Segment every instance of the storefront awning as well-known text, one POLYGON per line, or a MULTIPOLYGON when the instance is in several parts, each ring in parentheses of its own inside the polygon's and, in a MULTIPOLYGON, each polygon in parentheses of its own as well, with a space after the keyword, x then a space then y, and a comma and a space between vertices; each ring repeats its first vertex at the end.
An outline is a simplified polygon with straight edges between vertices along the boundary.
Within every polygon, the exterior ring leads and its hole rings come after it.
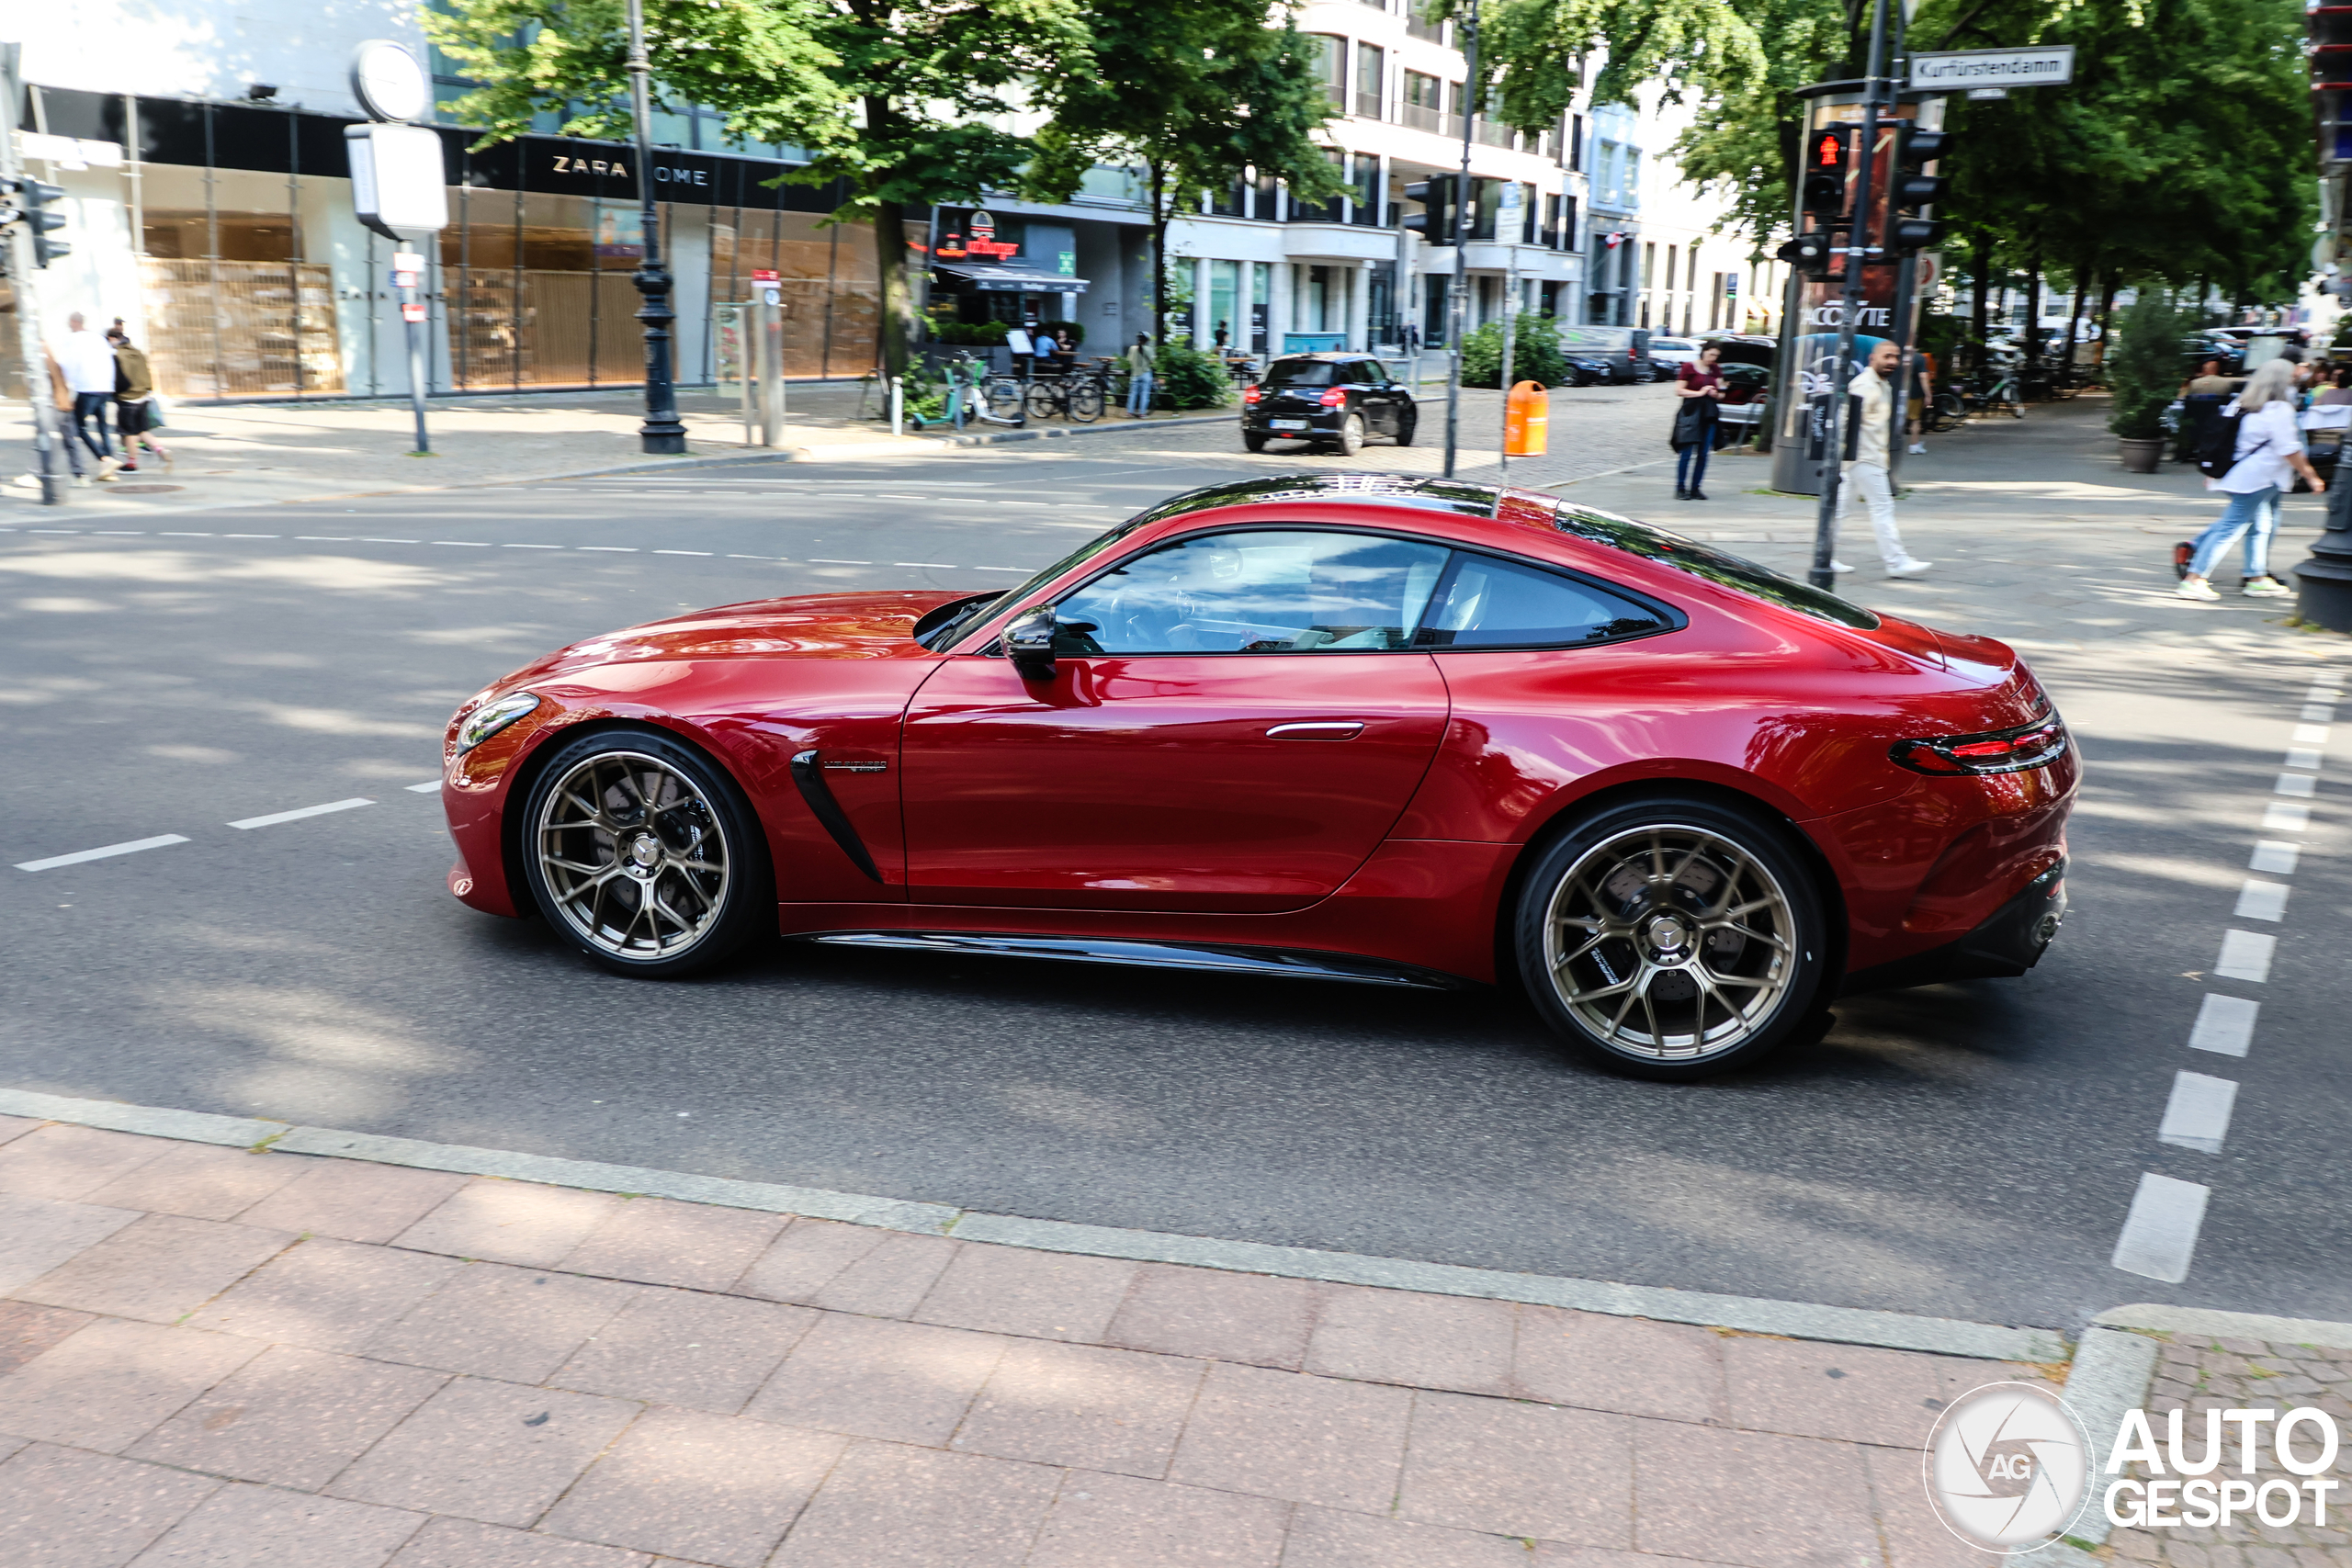
POLYGON ((1089 289, 1088 280, 1027 267, 989 264, 940 262, 935 269, 944 278, 975 291, 1030 293, 1084 293, 1089 289))

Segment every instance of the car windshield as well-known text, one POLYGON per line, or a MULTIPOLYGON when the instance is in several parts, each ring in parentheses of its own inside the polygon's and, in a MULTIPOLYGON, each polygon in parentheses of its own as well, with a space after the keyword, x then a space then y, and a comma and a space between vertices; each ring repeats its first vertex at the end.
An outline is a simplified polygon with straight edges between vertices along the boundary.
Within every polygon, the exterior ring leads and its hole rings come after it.
POLYGON ((1095 537, 1002 595, 995 595, 974 606, 968 614, 959 614, 951 631, 946 626, 928 629, 922 641, 933 651, 947 652, 958 636, 981 616, 979 612, 999 604, 1017 604, 1035 590, 1071 569, 1096 557, 1133 530, 1154 518, 1155 513, 1148 510, 1095 537))
POLYGON ((1782 575, 1758 564, 1713 549, 1696 541, 1614 514, 1562 503, 1555 515, 1555 525, 1561 532, 1666 565, 1814 617, 1859 629, 1875 629, 1881 623, 1873 614, 1839 597, 1782 575))
POLYGON ((1264 378, 1265 382, 1303 387, 1326 387, 1333 384, 1338 367, 1333 362, 1306 359, 1286 359, 1274 362, 1264 378))
POLYGON ((1650 346, 1653 352, 1661 351, 1690 351, 1694 345, 1687 342, 1679 340, 1659 338, 1651 340, 1650 346))

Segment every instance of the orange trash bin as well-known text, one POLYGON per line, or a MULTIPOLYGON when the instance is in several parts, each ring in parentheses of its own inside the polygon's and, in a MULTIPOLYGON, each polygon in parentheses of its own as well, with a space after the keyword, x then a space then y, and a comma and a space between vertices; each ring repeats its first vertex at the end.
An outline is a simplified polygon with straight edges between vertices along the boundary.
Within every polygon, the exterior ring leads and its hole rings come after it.
POLYGON ((1548 443, 1548 397, 1544 386, 1530 379, 1512 386, 1507 397, 1504 425, 1505 456, 1528 457, 1546 455, 1548 443))

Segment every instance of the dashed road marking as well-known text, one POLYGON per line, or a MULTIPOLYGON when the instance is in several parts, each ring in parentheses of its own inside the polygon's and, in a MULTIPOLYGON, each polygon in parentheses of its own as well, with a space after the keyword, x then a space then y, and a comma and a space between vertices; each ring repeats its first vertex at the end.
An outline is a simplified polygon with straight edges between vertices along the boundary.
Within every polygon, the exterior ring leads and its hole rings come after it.
POLYGON ((2226 931, 2213 972, 2222 976, 2257 982, 2266 982, 2278 941, 2274 936, 2233 930, 2226 931))
POLYGON ((24 863, 17 863, 17 869, 28 872, 38 872, 190 841, 183 835, 164 834, 24 863))
POLYGON ((873 561, 841 559, 823 558, 810 558, 810 564, 839 564, 873 565, 873 561))
POLYGON ((232 821, 227 826, 241 829, 253 829, 304 818, 347 810, 374 804, 370 798, 355 797, 347 799, 232 821))
POLYGON ((2248 999, 2208 992, 2204 997, 2188 1043, 2191 1048, 2237 1057, 2246 1057, 2260 1005, 2248 999))
POLYGON ((2175 1284, 2186 1280, 2210 1195, 2207 1186, 2169 1178, 2154 1172, 2143 1172, 2110 1261, 2119 1269, 2175 1284))
POLYGON ((2257 842, 2249 864, 2251 870, 2290 876, 2294 875, 2299 859, 2300 850, 2298 845, 2285 841, 2264 840, 2257 842))
POLYGON ((2260 825, 2263 830, 2301 832, 2308 830, 2311 807, 2306 806, 2274 800, 2267 805, 2260 825))
POLYGON ((2275 781, 2274 791, 2278 795, 2308 798, 2315 795, 2315 779, 2309 776, 2281 773, 2275 781))
POLYGON ((443 780, 437 778, 402 787, 409 792, 415 793, 437 793, 442 787, 443 780))
POLYGON ((2233 918, 2276 921, 2282 920, 2289 889, 2288 885, 2248 878, 2244 884, 2233 914, 2233 918))
POLYGON ((2159 1142, 2211 1155, 2221 1154, 2239 1086, 2236 1082, 2188 1071, 2177 1072, 2158 1132, 2159 1142))

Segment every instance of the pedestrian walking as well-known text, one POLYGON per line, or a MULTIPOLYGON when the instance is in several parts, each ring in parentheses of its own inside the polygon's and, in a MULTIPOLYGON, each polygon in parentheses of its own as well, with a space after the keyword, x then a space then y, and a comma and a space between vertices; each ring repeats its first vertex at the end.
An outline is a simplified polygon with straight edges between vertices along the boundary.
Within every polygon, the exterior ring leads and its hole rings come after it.
POLYGON ((1701 487, 1713 445, 1724 387, 1719 366, 1722 352, 1720 344, 1703 344, 1695 360, 1686 362, 1676 370, 1675 393, 1678 401, 1671 439, 1677 457, 1676 500, 1707 500, 1701 487))
POLYGON ((1125 355, 1130 375, 1126 411, 1131 417, 1139 419, 1147 417, 1151 406, 1156 382, 1155 373, 1156 362, 1149 333, 1138 333, 1134 344, 1127 350, 1125 355))
POLYGON ((114 353, 117 368, 114 404, 117 431, 120 438, 123 457, 121 472, 136 471, 141 446, 162 461, 167 473, 174 467, 170 453, 155 440, 152 433, 159 424, 152 368, 144 353, 131 344, 119 321, 105 334, 114 353))
POLYGON ((2186 600, 2212 601, 2221 597, 2209 580, 2213 568, 2233 542, 2245 537, 2243 594, 2255 597, 2286 597, 2291 591, 2268 571, 2267 557, 2282 492, 2299 474, 2316 494, 2327 487, 2303 452, 2295 413, 2297 365, 2277 358, 2258 368, 2237 397, 2220 412, 2215 437, 2234 431, 2227 460, 2199 453, 2209 491, 2225 492, 2231 497, 2220 518, 2194 541, 2177 594, 2186 600))
MULTIPOLYGON (((1893 397, 1888 377, 1896 373, 1902 352, 1892 341, 1881 340, 1872 346, 1864 367, 1849 381, 1849 393, 1856 400, 1856 457, 1842 468, 1836 511, 1841 528, 1857 491, 1864 501, 1888 577, 1912 578, 1928 571, 1934 563, 1911 557, 1904 546, 1897 525, 1890 473, 1890 446, 1893 436, 1893 397)), ((1851 570, 1834 561, 1833 570, 1851 570)))
POLYGON ((80 311, 68 315, 68 334, 51 350, 72 399, 67 445, 77 475, 83 471, 76 445, 86 448, 98 465, 94 478, 108 481, 121 462, 112 455, 107 415, 116 389, 116 365, 112 348, 102 336, 88 330, 80 311))
POLYGON ((1934 355, 1923 349, 1912 350, 1912 378, 1907 420, 1910 441, 1908 450, 1911 455, 1924 455, 1927 451, 1923 439, 1933 401, 1937 366, 1934 355))

